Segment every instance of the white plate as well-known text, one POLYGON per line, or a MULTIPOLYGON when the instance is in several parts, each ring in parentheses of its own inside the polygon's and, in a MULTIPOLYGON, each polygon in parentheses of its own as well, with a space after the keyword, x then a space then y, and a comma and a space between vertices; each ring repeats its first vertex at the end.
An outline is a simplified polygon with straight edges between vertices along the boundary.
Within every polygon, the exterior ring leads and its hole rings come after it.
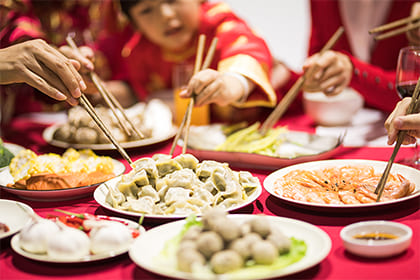
POLYGON ((29 206, 23 203, 11 200, 0 199, 0 222, 5 224, 9 227, 9 231, 4 233, 0 233, 0 239, 2 239, 12 235, 18 232, 23 228, 25 224, 31 220, 31 217, 21 207, 25 208, 29 212, 33 213, 33 209, 29 206))
MULTIPOLYGON (((7 149, 14 155, 16 156, 20 151, 25 149, 25 148, 19 145, 11 143, 3 143, 3 146, 7 149)), ((1 167, 0 170, 1 171, 7 168, 7 166, 3 166, 5 167, 1 167)))
POLYGON ((345 205, 324 204, 300 201, 286 198, 274 192, 274 182, 278 179, 291 171, 299 169, 309 170, 320 169, 333 166, 356 165, 366 165, 374 167, 375 172, 382 173, 386 166, 387 162, 368 160, 327 160, 325 161, 318 161, 299 164, 287 167, 276 171, 267 176, 263 184, 265 189, 272 195, 280 199, 284 202, 297 206, 309 209, 326 210, 352 210, 350 211, 359 210, 366 210, 375 207, 374 208, 392 205, 420 196, 420 171, 416 169, 403 165, 394 163, 392 166, 391 173, 399 173, 416 185, 414 192, 407 196, 395 200, 389 201, 361 204, 345 205))
MULTIPOLYGON (((54 132, 63 124, 56 124, 46 128, 43 132, 42 136, 45 141, 51 145, 57 147, 65 149, 72 147, 76 149, 89 149, 98 151, 102 151, 115 150, 115 146, 111 143, 105 144, 87 144, 71 143, 59 140, 53 138, 54 132)), ((161 143, 170 139, 175 136, 177 130, 177 126, 173 126, 169 128, 167 134, 156 137, 147 138, 139 140, 120 143, 122 147, 127 149, 132 148, 137 148, 149 146, 155 144, 161 143)))
MULTIPOLYGON (((262 279, 285 276, 305 270, 321 262, 329 253, 331 249, 331 239, 326 233, 317 227, 308 223, 293 219, 274 216, 267 216, 271 223, 278 225, 286 236, 294 237, 305 242, 307 246, 307 250, 306 254, 301 260, 282 269, 272 271, 262 272, 258 279, 262 279)), ((145 269, 160 275, 181 279, 201 279, 192 274, 179 271, 170 265, 163 265, 157 262, 156 260, 162 251, 166 242, 178 234, 185 224, 185 220, 165 224, 148 231, 134 242, 129 251, 129 256, 136 264, 145 269)), ((254 217, 254 215, 249 215, 237 214, 228 216, 230 219, 235 219, 239 224, 254 217)), ((228 274, 221 276, 214 276, 215 279, 231 279, 228 274)), ((249 279, 254 279, 255 275, 249 279)))
MULTIPOLYGON (((275 157, 253 153, 216 151, 214 149, 217 145, 224 142, 225 137, 220 134, 221 126, 220 124, 205 126, 191 126, 188 143, 187 152, 192 154, 201 160, 210 159, 222 162, 227 162, 232 166, 243 168, 254 168, 266 170, 275 170, 281 167, 288 166, 304 162, 308 162, 318 160, 330 159, 341 147, 342 141, 341 137, 323 136, 304 132, 294 131, 289 131, 286 143, 281 146, 282 153, 290 155, 283 157, 275 157), (202 139, 203 129, 209 133, 208 139, 202 139)), ((178 144, 183 145, 182 139, 178 144)))
MULTIPOLYGON (((116 177, 106 182, 106 184, 101 184, 94 192, 94 198, 98 204, 107 209, 113 212, 121 214, 131 216, 140 217, 144 214, 141 213, 128 211, 117 209, 113 207, 106 202, 106 195, 108 194, 108 190, 107 186, 115 189, 117 184, 121 179, 120 177, 116 177)), ((254 192, 249 196, 247 201, 240 205, 235 206, 227 209, 227 211, 233 211, 244 207, 252 203, 260 196, 262 191, 262 187, 258 186, 254 192)), ((145 213, 144 217, 154 219, 178 219, 187 217, 189 214, 168 215, 146 214, 145 213)))
MULTIPOLYGON (((100 183, 87 186, 66 189, 56 190, 33 190, 19 189, 7 187, 7 184, 13 184, 13 178, 10 172, 9 166, 5 169, 0 171, 0 188, 3 190, 16 195, 25 199, 35 201, 59 201, 70 200, 79 198, 87 196, 92 193, 99 184, 100 183)), ((114 164, 114 172, 115 176, 119 176, 125 172, 125 168, 124 164, 117 160, 112 159, 114 164)))
MULTIPOLYGON (((14 251, 18 254, 29 259, 45 262, 54 263, 83 263, 95 261, 103 260, 115 257, 125 253, 130 249, 128 248, 122 248, 118 250, 112 251, 108 253, 98 254, 93 254, 80 258, 69 260, 65 260, 55 259, 50 257, 46 254, 36 254, 28 252, 24 250, 20 247, 20 234, 16 234, 11 241, 11 246, 14 251)), ((118 220, 128 224, 127 226, 134 229, 139 229, 140 233, 139 237, 140 236, 144 235, 146 231, 143 227, 132 221, 122 218, 112 217, 113 220, 118 220)))

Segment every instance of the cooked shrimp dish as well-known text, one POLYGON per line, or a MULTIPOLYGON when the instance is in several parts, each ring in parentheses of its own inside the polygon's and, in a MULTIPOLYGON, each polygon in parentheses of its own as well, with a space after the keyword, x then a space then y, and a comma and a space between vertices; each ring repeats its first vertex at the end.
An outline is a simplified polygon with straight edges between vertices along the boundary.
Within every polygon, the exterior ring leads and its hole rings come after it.
MULTIPOLYGON (((372 203, 376 202, 377 196, 374 192, 382 174, 380 172, 376 172, 372 166, 362 165, 350 165, 346 166, 338 166, 314 170, 295 170, 288 173, 274 182, 274 191, 283 197, 300 201, 323 204, 359 204, 372 203)), ((415 184, 410 181, 400 174, 394 174, 390 173, 387 182, 380 200, 381 202, 390 201, 410 195, 415 190, 415 184)))

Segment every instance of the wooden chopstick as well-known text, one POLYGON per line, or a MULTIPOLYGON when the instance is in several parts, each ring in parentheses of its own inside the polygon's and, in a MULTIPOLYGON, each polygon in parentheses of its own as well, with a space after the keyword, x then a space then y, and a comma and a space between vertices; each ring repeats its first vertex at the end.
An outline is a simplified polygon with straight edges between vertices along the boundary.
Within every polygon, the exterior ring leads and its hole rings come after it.
MULTIPOLYGON (((190 100, 189 105, 187 109, 187 119, 185 124, 184 135, 184 140, 183 145, 182 154, 186 153, 187 146, 188 144, 189 132, 190 128, 192 111, 194 106, 195 100, 193 96, 190 100)), ((217 37, 213 37, 209 50, 206 56, 203 64, 201 68, 201 70, 207 69, 210 65, 213 59, 213 57, 215 52, 218 39, 217 37)))
POLYGON ((414 17, 408 17, 397 20, 380 26, 374 28, 368 31, 370 35, 371 34, 381 32, 391 29, 404 24, 407 24, 414 21, 420 20, 420 16, 416 16, 414 17))
POLYGON ((409 26, 402 27, 388 32, 375 36, 374 39, 378 41, 381 40, 389 38, 406 32, 417 28, 420 28, 420 22, 418 22, 409 26))
MULTIPOLYGON (((407 133, 406 129, 398 132, 397 140, 393 150, 393 152, 380 179, 376 188, 374 192, 377 196, 376 202, 379 202, 385 187, 386 182, 388 178, 390 170, 397 154, 400 147, 407 133)), ((407 115, 415 113, 420 101, 419 97, 420 89, 420 77, 419 77, 413 94, 412 99, 407 110, 407 115)))
MULTIPOLYGON (((175 149, 177 143, 182 133, 186 123, 188 119, 188 115, 191 114, 192 108, 190 111, 189 108, 194 106, 194 99, 195 98, 191 97, 185 114, 172 144, 171 149, 169 154, 172 156, 175 149)), ((197 73, 199 70, 201 66, 202 58, 204 49, 204 45, 206 38, 205 34, 204 36, 202 33, 199 37, 197 49, 197 54, 196 56, 194 70, 193 75, 197 73)))
MULTIPOLYGON (((125 124, 124 120, 129 124, 131 128, 140 138, 144 138, 144 135, 139 131, 138 131, 126 115, 123 108, 118 102, 106 88, 101 80, 98 75, 94 72, 90 70, 90 77, 102 97, 110 108, 117 120, 120 126, 127 135, 129 136, 133 135, 125 124), (116 105, 124 118, 124 119, 121 119, 116 110, 115 105, 116 105)), ((71 37, 67 35, 66 40, 68 44, 72 49, 80 54, 80 51, 71 37)))
MULTIPOLYGON (((116 115, 118 114, 115 109, 115 107, 120 111, 127 124, 131 125, 130 126, 130 129, 136 133, 138 137, 143 138, 144 138, 144 136, 141 131, 138 130, 131 121, 125 113, 124 109, 123 108, 116 98, 112 95, 104 85, 103 81, 100 78, 95 72, 90 72, 90 76, 92 80, 95 84, 95 86, 100 86, 102 90, 103 91, 99 91, 101 95, 102 96, 113 112, 115 116, 116 115), (108 104, 112 104, 114 106, 111 106, 108 104)), ((117 119, 120 124, 120 125, 125 127, 123 120, 117 117, 117 119)), ((124 131, 128 131, 127 127, 124 131)), ((131 133, 127 135, 131 136, 131 133)))
POLYGON ((97 114, 94 108, 84 94, 82 94, 79 100, 81 104, 95 122, 114 145, 123 158, 124 158, 131 166, 133 162, 126 152, 114 137, 110 131, 102 121, 97 114))
POLYGON ((413 17, 408 17, 398 20, 389 23, 369 30, 369 34, 377 33, 389 30, 405 24, 413 23, 413 24, 403 27, 398 28, 394 30, 389 31, 382 34, 375 35, 374 39, 377 40, 381 40, 395 36, 420 27, 420 22, 415 22, 419 20, 420 20, 420 16, 415 16, 413 17))
MULTIPOLYGON (((264 122, 261 127, 259 131, 261 135, 265 135, 269 129, 271 129, 284 113, 285 113, 292 102, 298 94, 306 79, 311 76, 316 69, 315 67, 312 67, 306 71, 294 84, 289 90, 276 107, 264 122)), ((341 36, 345 29, 341 26, 337 30, 332 36, 329 40, 320 51, 320 55, 331 49, 341 36)))

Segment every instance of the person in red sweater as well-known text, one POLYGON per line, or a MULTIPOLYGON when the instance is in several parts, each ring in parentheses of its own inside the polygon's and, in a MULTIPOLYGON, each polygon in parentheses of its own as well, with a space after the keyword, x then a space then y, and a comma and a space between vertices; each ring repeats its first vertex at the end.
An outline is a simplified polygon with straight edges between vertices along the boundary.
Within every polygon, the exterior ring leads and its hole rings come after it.
POLYGON ((404 34, 380 41, 375 42, 372 36, 368 34, 368 30, 374 27, 409 16, 415 0, 371 0, 367 1, 357 0, 352 1, 340 0, 329 1, 319 0, 311 0, 312 27, 309 48, 310 56, 304 66, 304 70, 314 65, 318 67, 311 79, 306 80, 305 91, 322 91, 329 96, 339 93, 344 87, 349 86, 358 91, 364 98, 367 105, 390 113, 400 99, 395 88, 395 72, 399 50, 410 44, 404 34), (344 26, 346 32, 333 48, 320 57, 318 53, 339 26, 344 26))

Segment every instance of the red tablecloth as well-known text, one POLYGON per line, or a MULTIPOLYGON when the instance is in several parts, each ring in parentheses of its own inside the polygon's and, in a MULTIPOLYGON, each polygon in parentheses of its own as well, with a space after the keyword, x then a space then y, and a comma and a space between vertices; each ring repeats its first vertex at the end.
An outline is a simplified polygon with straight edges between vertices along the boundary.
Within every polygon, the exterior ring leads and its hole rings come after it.
MULTIPOLYGON (((415 199, 390 206, 367 211, 339 213, 331 212, 317 212, 313 210, 307 210, 286 204, 263 190, 262 195, 252 204, 233 213, 239 213, 276 215, 305 221, 315 225, 327 232, 332 241, 332 248, 327 258, 317 265, 307 270, 287 277, 291 279, 420 279, 420 238, 419 234, 420 224, 420 199, 415 199), (346 252, 339 237, 340 230, 345 226, 351 223, 366 220, 389 220, 399 222, 410 226, 413 230, 413 237, 411 245, 407 251, 397 256, 383 259, 370 259, 358 257, 346 252)), ((15 253, 10 246, 10 238, 1 240, 0 267, 0 279, 51 279, 55 278, 72 279, 163 279, 135 265, 126 254, 109 260, 83 264, 69 264, 65 265, 46 263, 29 260, 15 253)), ((1 190, 0 197, 23 202, 29 205, 40 215, 44 217, 52 212, 57 208, 73 212, 109 215, 114 215, 101 207, 90 197, 71 201, 51 202, 38 202, 25 200, 1 190)), ((21 119, 13 123, 13 130, 9 130, 5 137, 6 141, 12 142, 33 150, 38 153, 53 152, 63 152, 48 145, 41 137, 41 132, 45 127, 21 119)), ((363 147, 359 148, 343 148, 333 157, 337 159, 370 159, 387 161, 392 151, 391 147, 376 148, 372 147, 363 147)), ((156 153, 169 153, 171 141, 146 148, 128 151, 133 160, 156 153)), ((313 131, 313 125, 308 118, 301 116, 296 118, 282 120, 282 124, 288 124, 291 129, 309 131, 313 131)), ((414 151, 410 148, 402 148, 398 154, 397 161, 412 155, 414 151)), ((270 172, 255 169, 250 171, 260 179, 261 183, 270 172)), ((146 228, 157 226, 159 222, 146 220, 144 224, 146 228)), ((113 154, 113 158, 122 158, 117 154, 113 154)), ((174 153, 180 153, 179 149, 174 153)))

